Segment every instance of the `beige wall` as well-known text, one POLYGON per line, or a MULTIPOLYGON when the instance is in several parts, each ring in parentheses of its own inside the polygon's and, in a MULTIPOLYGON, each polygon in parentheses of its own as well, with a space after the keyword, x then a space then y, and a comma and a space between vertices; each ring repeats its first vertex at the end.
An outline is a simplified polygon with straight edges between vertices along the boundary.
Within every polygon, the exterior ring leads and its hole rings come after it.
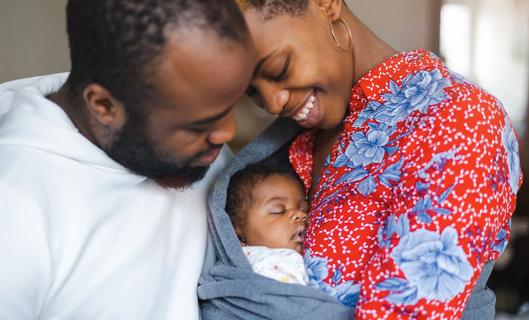
MULTIPOLYGON (((0 0, 0 82, 22 77, 57 72, 66 71, 69 67, 68 50, 65 31, 64 10, 67 0, 0 0)), ((385 40, 399 50, 422 48, 430 49, 435 51, 437 43, 432 29, 436 20, 433 9, 438 0, 348 0, 351 9, 369 26, 385 40)))
POLYGON ((396 49, 401 51, 415 49, 426 49, 437 52, 439 43, 438 38, 439 12, 442 0, 346 0, 353 13, 372 29, 376 34, 396 49))
POLYGON ((67 0, 0 0, 0 83, 11 79, 68 70, 69 66, 68 50, 66 38, 64 8, 67 0))

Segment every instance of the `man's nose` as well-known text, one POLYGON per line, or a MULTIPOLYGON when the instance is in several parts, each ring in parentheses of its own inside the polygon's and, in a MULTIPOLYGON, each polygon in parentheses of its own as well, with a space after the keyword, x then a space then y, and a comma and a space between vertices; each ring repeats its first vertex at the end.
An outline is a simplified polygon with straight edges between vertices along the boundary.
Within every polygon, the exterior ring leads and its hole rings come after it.
POLYGON ((221 145, 232 140, 236 133, 236 124, 235 120, 234 111, 232 110, 223 118, 218 121, 215 127, 211 132, 208 137, 208 142, 215 145, 221 145))

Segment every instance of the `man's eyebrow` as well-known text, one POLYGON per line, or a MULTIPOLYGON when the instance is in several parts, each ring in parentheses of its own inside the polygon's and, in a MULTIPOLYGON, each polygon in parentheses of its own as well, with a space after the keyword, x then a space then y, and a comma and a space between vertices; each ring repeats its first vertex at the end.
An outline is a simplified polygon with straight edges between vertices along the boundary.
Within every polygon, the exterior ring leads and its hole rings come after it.
POLYGON ((211 116, 207 118, 199 120, 194 121, 187 124, 187 126, 201 126, 210 124, 219 120, 226 116, 228 113, 232 111, 233 107, 231 107, 219 114, 211 116))
POLYGON ((266 61, 268 59, 274 54, 276 50, 271 51, 268 55, 263 58, 259 60, 255 68, 253 76, 254 78, 257 75, 260 70, 260 69, 262 66, 266 61))

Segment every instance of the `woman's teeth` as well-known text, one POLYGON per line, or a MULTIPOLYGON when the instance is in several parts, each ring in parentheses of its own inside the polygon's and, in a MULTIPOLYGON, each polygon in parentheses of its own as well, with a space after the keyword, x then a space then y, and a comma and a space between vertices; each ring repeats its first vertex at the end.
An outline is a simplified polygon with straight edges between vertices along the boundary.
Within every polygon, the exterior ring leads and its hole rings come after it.
POLYGON ((306 120, 309 116, 311 111, 314 107, 314 103, 316 99, 315 95, 311 95, 313 96, 310 96, 306 104, 305 105, 299 113, 293 116, 293 119, 297 121, 302 121, 306 120))

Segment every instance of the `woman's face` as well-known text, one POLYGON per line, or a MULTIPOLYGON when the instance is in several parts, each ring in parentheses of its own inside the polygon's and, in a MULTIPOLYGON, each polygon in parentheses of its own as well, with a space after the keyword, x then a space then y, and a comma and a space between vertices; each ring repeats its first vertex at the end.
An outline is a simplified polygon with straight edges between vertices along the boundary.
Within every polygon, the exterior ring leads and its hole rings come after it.
MULTIPOLYGON (((246 19, 257 47, 258 63, 248 94, 257 104, 271 114, 294 118, 302 127, 311 128, 331 129, 338 126, 343 119, 347 108, 353 79, 352 51, 343 52, 336 45, 329 30, 329 19, 314 1, 310 1, 306 12, 300 16, 280 15, 268 20, 263 20, 263 14, 251 8, 245 11, 246 19)), ((337 34, 341 43, 349 43, 347 32, 340 23, 333 23, 337 34)))

